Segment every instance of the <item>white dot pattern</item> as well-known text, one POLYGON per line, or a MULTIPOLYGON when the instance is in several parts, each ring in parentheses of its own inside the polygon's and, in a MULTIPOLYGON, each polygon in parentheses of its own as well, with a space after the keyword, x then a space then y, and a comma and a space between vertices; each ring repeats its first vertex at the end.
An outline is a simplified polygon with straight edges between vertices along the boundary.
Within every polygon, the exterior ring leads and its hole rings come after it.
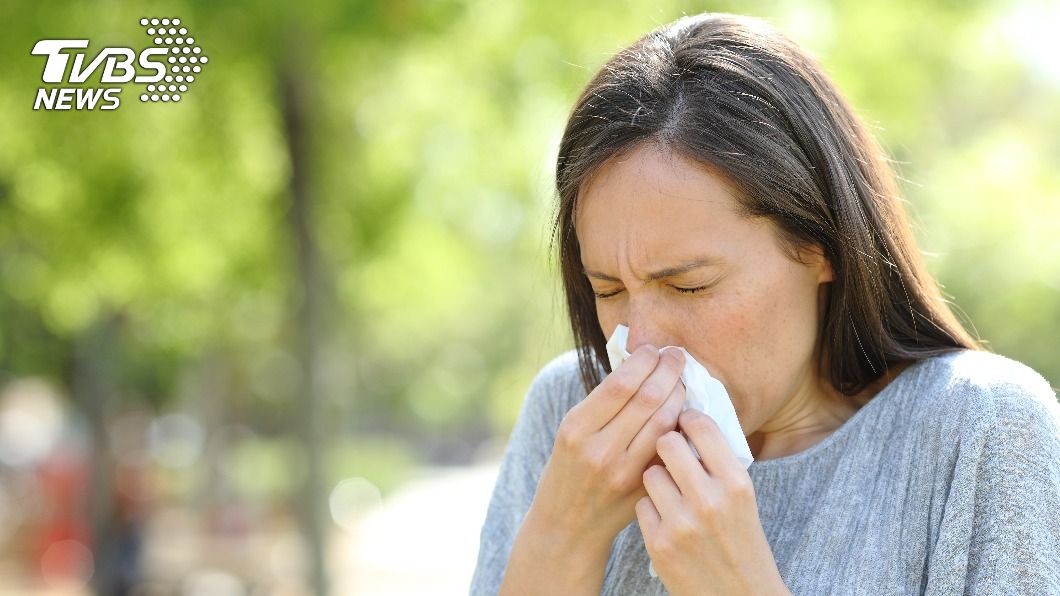
POLYGON ((165 61, 171 66, 161 82, 147 85, 143 94, 139 95, 140 102, 178 102, 189 89, 189 85, 194 82, 196 77, 189 73, 201 74, 202 66, 208 62, 208 57, 202 53, 202 48, 196 44, 196 39, 188 35, 190 29, 180 26, 182 21, 178 18, 141 18, 138 23, 145 28, 145 32, 155 45, 166 49, 169 54, 165 61))

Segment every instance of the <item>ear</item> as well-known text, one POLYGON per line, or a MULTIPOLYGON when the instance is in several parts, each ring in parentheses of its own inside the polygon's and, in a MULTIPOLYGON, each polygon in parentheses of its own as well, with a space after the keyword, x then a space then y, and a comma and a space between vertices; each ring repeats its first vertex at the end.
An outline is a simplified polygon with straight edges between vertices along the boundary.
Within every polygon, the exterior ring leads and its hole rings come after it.
POLYGON ((824 248, 817 244, 813 244, 799 249, 800 260, 808 266, 814 273, 817 283, 825 283, 833 281, 835 276, 833 267, 830 261, 824 253, 824 248))

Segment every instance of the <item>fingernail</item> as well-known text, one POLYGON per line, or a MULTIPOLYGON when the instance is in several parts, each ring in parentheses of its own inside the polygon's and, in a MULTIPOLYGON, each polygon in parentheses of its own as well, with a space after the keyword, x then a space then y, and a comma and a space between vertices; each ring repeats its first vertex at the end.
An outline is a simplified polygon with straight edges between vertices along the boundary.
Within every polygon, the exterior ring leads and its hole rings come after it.
POLYGON ((663 353, 678 362, 684 362, 684 352, 677 348, 672 347, 664 348, 663 353))

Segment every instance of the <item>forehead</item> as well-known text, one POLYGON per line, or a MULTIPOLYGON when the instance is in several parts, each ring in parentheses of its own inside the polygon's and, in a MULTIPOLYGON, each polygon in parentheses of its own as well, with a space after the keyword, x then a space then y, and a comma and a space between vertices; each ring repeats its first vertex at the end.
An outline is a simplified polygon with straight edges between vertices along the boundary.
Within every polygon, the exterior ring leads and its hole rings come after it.
POLYGON ((735 192, 725 179, 704 165, 668 148, 646 143, 605 162, 583 186, 579 194, 578 209, 575 219, 576 230, 583 252, 583 261, 592 258, 594 252, 605 251, 617 244, 637 244, 646 257, 671 250, 717 247, 736 241, 756 223, 738 214, 739 203, 735 192))

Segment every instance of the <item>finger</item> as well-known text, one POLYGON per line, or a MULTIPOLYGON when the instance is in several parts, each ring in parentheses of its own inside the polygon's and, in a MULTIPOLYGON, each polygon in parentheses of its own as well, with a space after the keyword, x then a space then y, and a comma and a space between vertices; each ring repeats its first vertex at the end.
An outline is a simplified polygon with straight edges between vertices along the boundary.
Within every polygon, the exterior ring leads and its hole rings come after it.
POLYGON ((674 431, 665 433, 657 442, 657 450, 672 478, 683 496, 687 498, 699 498, 705 495, 709 487, 709 476, 703 465, 694 455, 685 436, 678 432, 674 431))
POLYGON ((660 358, 658 350, 651 345, 643 345, 635 350, 630 357, 605 378, 587 397, 572 408, 568 415, 582 420, 578 422, 593 432, 603 429, 637 392, 643 383, 655 369, 660 358))
MULTIPOLYGON (((686 397, 685 389, 682 383, 678 382, 674 386, 666 402, 650 416, 627 446, 628 457, 635 461, 644 462, 653 457, 657 457, 656 443, 659 437, 672 430, 676 429, 678 417, 684 405, 686 397)), ((660 459, 658 463, 662 463, 660 459)))
POLYGON ((646 490, 661 518, 675 518, 680 515, 683 504, 682 497, 678 488, 667 469, 662 466, 652 466, 643 474, 643 483, 646 490))
POLYGON ((644 468, 645 470, 653 465, 665 466, 665 463, 656 453, 644 468))
POLYGON ((720 428, 713 418, 695 409, 688 409, 681 413, 678 420, 678 425, 695 447, 702 459, 702 463, 709 475, 725 478, 735 478, 744 470, 734 454, 720 428))
POLYGON ((603 434, 607 435, 609 440, 628 446, 639 431, 657 410, 665 403, 679 381, 681 372, 684 366, 684 354, 679 350, 668 349, 663 352, 654 371, 644 381, 636 393, 603 429, 603 434))
POLYGON ((661 523, 661 517, 650 496, 644 496, 635 503, 635 510, 641 531, 646 542, 651 542, 651 538, 655 535, 656 530, 661 523))

